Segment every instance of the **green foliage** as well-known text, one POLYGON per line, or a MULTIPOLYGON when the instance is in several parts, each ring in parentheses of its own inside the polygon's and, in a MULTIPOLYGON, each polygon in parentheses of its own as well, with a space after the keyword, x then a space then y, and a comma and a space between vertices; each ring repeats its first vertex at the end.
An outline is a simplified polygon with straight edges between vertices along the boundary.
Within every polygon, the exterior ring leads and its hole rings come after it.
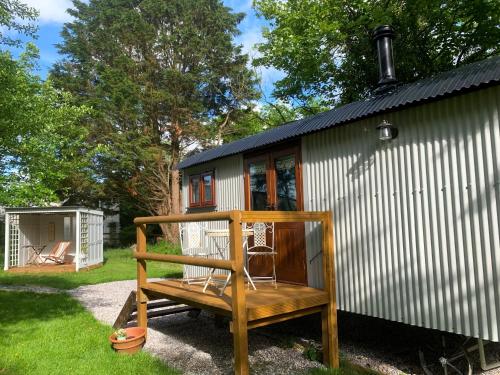
POLYGON ((311 375, 381 375, 379 372, 359 366, 351 363, 341 357, 340 362, 340 369, 334 369, 330 368, 326 369, 320 368, 311 370, 309 373, 311 375))
POLYGON ((125 329, 119 329, 113 333, 115 334, 117 340, 125 340, 127 337, 127 333, 125 329))
POLYGON ((304 351, 303 353, 304 357, 311 361, 319 361, 321 354, 316 348, 312 346, 308 346, 304 351))
MULTIPOLYGON (((261 132, 307 116, 313 115, 327 109, 326 107, 321 106, 319 102, 313 99, 309 99, 304 104, 299 107, 294 107, 289 104, 279 100, 273 103, 269 102, 261 107, 252 108, 242 113, 235 119, 233 124, 226 131, 221 134, 221 138, 224 143, 232 142, 232 141, 256 134, 261 132)), ((211 127, 214 131, 218 130, 217 126, 211 127)), ((213 139, 218 139, 214 134, 213 139)))
POLYGON ((179 181, 174 166, 178 163, 185 147, 205 141, 209 134, 205 124, 220 119, 216 126, 224 127, 256 98, 253 73, 246 67, 247 58, 233 42, 234 36, 238 34, 237 26, 244 15, 233 13, 218 0, 97 0, 87 3, 75 0, 75 9, 71 11, 74 21, 66 24, 62 32, 63 42, 58 49, 67 57, 53 68, 52 76, 58 86, 67 89, 75 95, 77 102, 91 106, 95 111, 86 124, 90 132, 89 143, 102 147, 95 164, 95 174, 105 183, 107 199, 135 199, 142 209, 154 214, 166 214, 179 211, 179 181))
MULTIPOLYGON (((135 279, 137 270, 137 262, 132 256, 132 251, 129 247, 124 249, 109 249, 104 251, 104 266, 87 271, 82 269, 80 272, 47 274, 29 274, 11 273, 0 270, 0 284, 7 285, 40 285, 63 289, 72 289, 82 285, 90 285, 113 281, 135 279)), ((148 266, 148 277, 182 277, 182 266, 176 264, 172 264, 159 262, 151 262, 148 266)), ((160 244, 148 246, 148 251, 164 254, 179 254, 180 250, 178 246, 161 242, 160 244)), ((0 264, 3 265, 3 251, 0 254, 0 264)))
POLYGON ((396 63, 396 74, 400 82, 409 82, 499 53, 500 29, 498 25, 500 14, 500 3, 496 0, 454 0, 445 2, 438 0, 368 0, 256 0, 255 5, 258 12, 272 24, 264 33, 266 40, 259 48, 263 55, 257 62, 267 66, 273 66, 286 72, 286 77, 277 83, 275 93, 279 98, 303 101, 312 96, 319 97, 324 105, 331 106, 338 103, 345 103, 367 97, 376 86, 378 79, 376 49, 372 40, 372 29, 381 24, 392 24, 397 32, 397 37, 394 43, 394 52, 396 63))
MULTIPOLYGON (((278 102, 267 104, 261 108, 252 108, 241 114, 234 120, 234 124, 226 129, 227 130, 218 136, 214 134, 213 139, 219 139, 224 143, 226 143, 252 135, 256 134, 273 127, 279 126, 285 123, 299 118, 300 114, 290 106, 278 102)), ((219 129, 216 125, 212 127, 214 133, 219 129)))
POLYGON ((84 173, 84 169, 89 163, 90 154, 85 151, 84 142, 87 134, 86 129, 77 125, 80 119, 89 113, 88 108, 71 104, 69 94, 55 89, 50 81, 42 82, 39 77, 30 72, 38 59, 38 51, 34 45, 29 44, 19 60, 14 60, 10 53, 0 51, 0 87, 2 91, 0 98, 0 137, 2 141, 0 148, 0 183, 3 187, 0 193, 0 205, 18 206, 23 205, 43 205, 65 198, 69 193, 69 187, 66 183, 70 176, 84 173))
POLYGON ((17 46, 21 46, 21 41, 19 38, 19 34, 31 37, 36 37, 37 28, 33 23, 38 16, 38 11, 24 4, 18 0, 0 0, 0 45, 17 46), (18 34, 14 36, 13 34, 18 34))
POLYGON ((108 336, 113 332, 112 328, 98 322, 76 301, 67 294, 43 294, 12 292, 0 292, 0 304, 2 308, 0 319, 0 372, 6 375, 29 374, 93 374, 97 375, 120 374, 178 374, 178 372, 166 366, 158 359, 143 351, 132 356, 117 355, 109 345, 108 336))

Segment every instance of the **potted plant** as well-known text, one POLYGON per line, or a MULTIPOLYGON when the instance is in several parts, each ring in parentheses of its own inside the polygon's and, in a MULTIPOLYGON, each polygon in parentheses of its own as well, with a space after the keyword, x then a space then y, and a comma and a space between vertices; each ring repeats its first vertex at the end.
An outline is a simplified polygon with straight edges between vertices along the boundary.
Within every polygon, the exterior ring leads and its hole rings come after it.
POLYGON ((144 346, 146 330, 144 328, 136 327, 129 327, 131 328, 120 329, 114 332, 109 338, 113 348, 120 354, 132 354, 138 352, 144 346))
POLYGON ((117 329, 119 330, 115 331, 116 340, 119 341, 123 341, 127 339, 127 331, 124 329, 117 329))

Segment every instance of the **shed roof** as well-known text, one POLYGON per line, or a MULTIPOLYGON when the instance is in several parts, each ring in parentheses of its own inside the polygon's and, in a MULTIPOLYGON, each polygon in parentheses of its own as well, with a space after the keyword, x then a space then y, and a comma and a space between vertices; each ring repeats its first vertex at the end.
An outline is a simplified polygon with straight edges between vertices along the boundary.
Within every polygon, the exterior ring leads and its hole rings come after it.
POLYGON ((103 211, 98 209, 90 209, 85 207, 79 206, 59 206, 55 207, 5 207, 5 212, 11 214, 21 214, 25 213, 38 214, 45 214, 66 213, 81 212, 85 212, 98 215, 103 215, 103 211))
POLYGON ((500 55, 491 58, 464 66, 412 83, 399 86, 394 91, 362 101, 355 102, 312 116, 285 124, 281 126, 199 153, 185 159, 178 164, 178 168, 182 169, 217 159, 259 148, 314 132, 330 128, 379 114, 402 109, 409 106, 437 100, 500 83, 500 55))

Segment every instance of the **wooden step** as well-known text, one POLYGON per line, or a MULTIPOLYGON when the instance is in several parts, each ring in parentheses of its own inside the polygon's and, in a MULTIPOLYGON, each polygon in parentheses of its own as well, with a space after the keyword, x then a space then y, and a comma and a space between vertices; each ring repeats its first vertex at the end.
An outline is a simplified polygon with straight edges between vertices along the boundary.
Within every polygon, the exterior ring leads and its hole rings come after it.
MULTIPOLYGON (((147 311, 148 318, 153 318, 162 316, 166 316, 178 313, 195 310, 195 308, 181 304, 175 301, 164 299, 159 299, 147 303, 147 311)), ((113 326, 116 329, 125 327, 129 321, 133 321, 137 319, 136 292, 132 291, 128 297, 117 318, 113 326)))
MULTIPOLYGON (((147 312, 148 319, 158 317, 171 315, 173 314, 180 313, 193 310, 194 309, 193 307, 185 306, 180 306, 178 307, 170 308, 166 309, 162 309, 150 311, 147 312)), ((137 313, 135 312, 130 315, 129 321, 132 321, 137 319, 137 313)))

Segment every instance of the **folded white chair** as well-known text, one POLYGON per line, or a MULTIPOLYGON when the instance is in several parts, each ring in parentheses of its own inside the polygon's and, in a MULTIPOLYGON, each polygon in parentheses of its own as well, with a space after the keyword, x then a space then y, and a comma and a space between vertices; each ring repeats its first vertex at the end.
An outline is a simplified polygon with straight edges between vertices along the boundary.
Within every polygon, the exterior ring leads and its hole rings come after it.
MULTIPOLYGON (((205 243, 205 228, 201 225, 195 222, 180 223, 179 226, 180 238, 182 255, 189 256, 205 257, 207 258, 214 255, 205 243)), ((182 283, 192 284, 195 283, 199 283, 204 284, 209 276, 209 270, 207 269, 206 275, 194 275, 195 266, 185 265, 184 268, 184 274, 182 279, 182 283)))

